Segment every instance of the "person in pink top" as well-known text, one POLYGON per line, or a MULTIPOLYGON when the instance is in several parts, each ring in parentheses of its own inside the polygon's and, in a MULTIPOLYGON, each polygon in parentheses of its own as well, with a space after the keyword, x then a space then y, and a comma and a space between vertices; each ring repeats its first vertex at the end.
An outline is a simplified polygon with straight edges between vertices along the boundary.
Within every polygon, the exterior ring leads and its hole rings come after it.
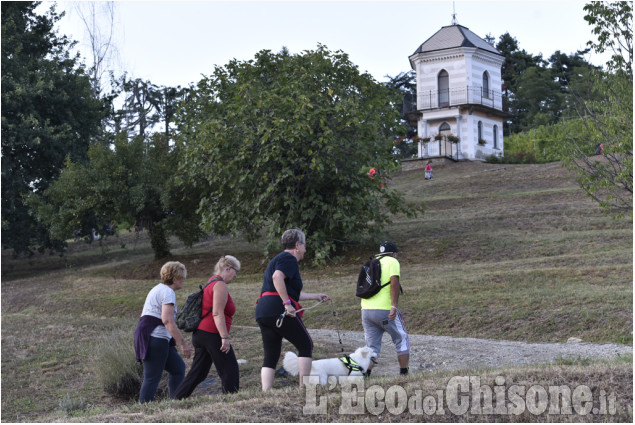
POLYGON ((204 316, 192 337, 192 341, 195 351, 192 367, 174 395, 174 399, 182 399, 190 396, 196 387, 205 380, 213 363, 221 380, 223 393, 231 393, 239 391, 239 370, 237 360, 231 344, 230 333, 232 318, 237 310, 228 290, 228 286, 240 271, 240 262, 233 256, 227 255, 220 258, 215 267, 215 275, 210 278, 210 283, 204 289, 202 305, 202 312, 207 312, 212 308, 212 313, 204 316))
POLYGON ((431 161, 428 161, 425 168, 425 180, 432 179, 432 170, 431 161))

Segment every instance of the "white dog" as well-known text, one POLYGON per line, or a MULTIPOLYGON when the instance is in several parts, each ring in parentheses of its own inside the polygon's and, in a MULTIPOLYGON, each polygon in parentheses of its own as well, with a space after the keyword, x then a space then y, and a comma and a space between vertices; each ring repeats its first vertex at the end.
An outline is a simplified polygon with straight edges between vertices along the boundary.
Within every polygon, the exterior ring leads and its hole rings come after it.
MULTIPOLYGON (((377 363, 377 355, 370 347, 361 347, 349 356, 354 362, 351 370, 345 363, 346 359, 342 358, 335 358, 316 360, 312 361, 311 376, 319 376, 319 381, 320 385, 326 385, 329 376, 334 376, 363 375, 368 369, 371 363, 377 363)), ((295 376, 299 374, 297 354, 290 352, 286 352, 283 361, 283 367, 290 375, 295 376)))

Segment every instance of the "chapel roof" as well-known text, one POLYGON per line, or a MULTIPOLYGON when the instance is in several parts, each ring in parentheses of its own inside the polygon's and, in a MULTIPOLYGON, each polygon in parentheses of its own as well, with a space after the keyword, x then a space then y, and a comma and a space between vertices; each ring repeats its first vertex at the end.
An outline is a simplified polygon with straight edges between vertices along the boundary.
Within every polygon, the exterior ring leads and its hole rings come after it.
POLYGON ((436 51, 460 47, 472 47, 477 48, 497 54, 502 56, 501 52, 487 42, 471 31, 466 27, 459 25, 452 25, 443 27, 422 44, 419 47, 413 54, 413 56, 419 53, 423 53, 436 51))

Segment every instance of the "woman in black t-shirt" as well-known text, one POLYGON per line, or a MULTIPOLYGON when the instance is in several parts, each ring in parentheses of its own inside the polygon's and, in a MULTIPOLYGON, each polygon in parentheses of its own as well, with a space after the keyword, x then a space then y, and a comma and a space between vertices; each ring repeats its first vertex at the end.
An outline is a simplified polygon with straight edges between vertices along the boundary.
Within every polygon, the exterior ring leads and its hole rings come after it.
POLYGON ((313 345, 312 340, 300 317, 301 313, 296 316, 296 311, 299 307, 298 300, 329 300, 328 295, 321 293, 307 293, 302 291, 303 285, 299 269, 298 262, 303 259, 306 251, 306 236, 300 229, 291 229, 284 232, 282 239, 282 247, 284 251, 279 254, 270 261, 265 271, 262 289, 255 313, 256 320, 260 327, 263 341, 264 357, 261 378, 263 391, 272 388, 276 368, 281 352, 282 338, 288 339, 298 350, 298 361, 300 385, 303 386, 303 377, 309 375, 311 370, 313 345), (281 326, 277 327, 276 322, 284 312, 286 316, 281 326))

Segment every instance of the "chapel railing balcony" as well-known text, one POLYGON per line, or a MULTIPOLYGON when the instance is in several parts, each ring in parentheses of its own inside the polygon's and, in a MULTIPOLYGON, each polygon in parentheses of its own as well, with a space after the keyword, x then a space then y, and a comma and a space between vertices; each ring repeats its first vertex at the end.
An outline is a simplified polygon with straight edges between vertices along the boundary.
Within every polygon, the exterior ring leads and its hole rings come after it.
POLYGON ((404 103, 403 108, 404 114, 410 112, 458 106, 471 105, 480 105, 496 110, 503 111, 503 105, 504 97, 502 93, 491 90, 485 90, 481 87, 469 87, 464 87, 441 90, 434 90, 424 91, 417 94, 416 105, 412 96, 404 98, 404 103))

